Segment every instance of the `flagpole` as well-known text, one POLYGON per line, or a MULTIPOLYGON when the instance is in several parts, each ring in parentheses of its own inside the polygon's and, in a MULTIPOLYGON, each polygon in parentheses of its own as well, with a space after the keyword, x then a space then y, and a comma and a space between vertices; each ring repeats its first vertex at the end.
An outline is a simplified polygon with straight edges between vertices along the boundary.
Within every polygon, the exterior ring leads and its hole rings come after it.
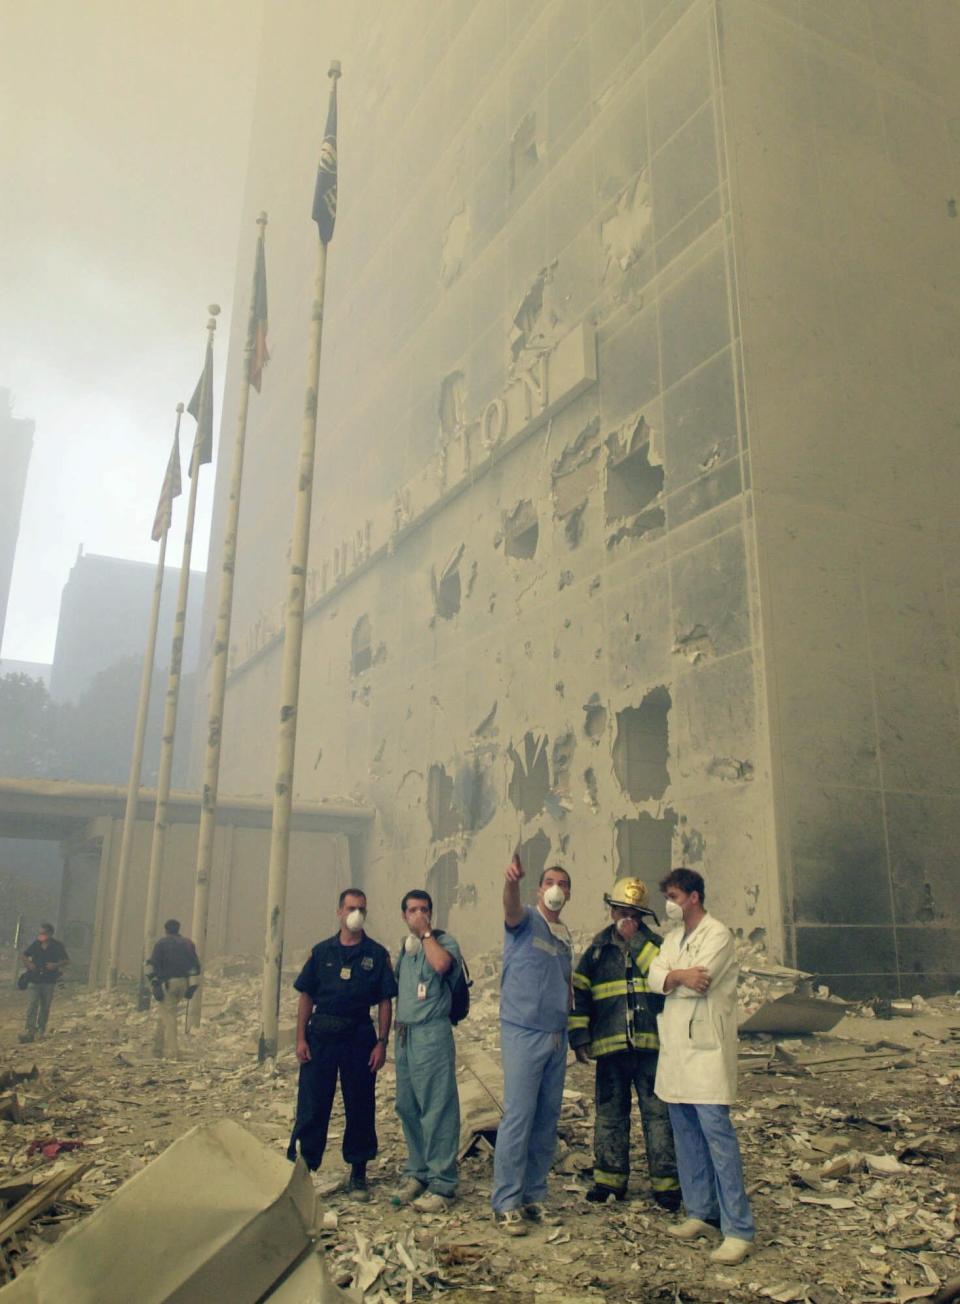
MULTIPOLYGON (((142 960, 140 978, 139 1007, 144 1010, 150 1003, 145 977, 145 964, 152 951, 159 900, 159 894, 168 827, 167 813, 170 791, 190 574, 190 567, 200 461, 200 438, 195 438, 190 463, 190 483, 176 611, 165 700, 156 801, 144 918, 142 960)), ((207 324, 208 348, 212 345, 219 305, 209 306, 210 317, 207 324)))
MULTIPOLYGON (((322 342, 327 254, 327 243, 322 234, 318 244, 307 361, 305 399, 301 430, 288 589, 284 625, 283 656, 267 898, 267 919, 262 989, 261 1032, 258 1051, 259 1061, 276 1058, 290 829, 306 581, 307 577, 317 421, 317 396, 322 342)), ((336 82, 340 75, 340 62, 332 61, 328 75, 332 80, 331 103, 335 104, 336 82)))
MULTIPOLYGON (((124 818, 113 906, 109 944, 109 954, 106 988, 111 991, 116 985, 119 963, 120 938, 135 826, 154 664, 169 525, 169 521, 162 531, 156 569, 146 648, 144 655, 124 818)), ((177 403, 174 445, 177 444, 184 404, 177 403)))
MULTIPOLYGON (((256 346, 257 278, 265 240, 266 212, 257 218, 259 229, 257 253, 255 259, 239 404, 224 535, 218 604, 210 679, 208 726, 203 777, 192 929, 191 935, 201 960, 205 959, 209 906, 210 882, 213 860, 224 709, 246 433, 251 381, 251 367, 256 346)), ((188 1010, 187 1027, 199 1026, 202 1012, 203 983, 201 979, 188 1010)))

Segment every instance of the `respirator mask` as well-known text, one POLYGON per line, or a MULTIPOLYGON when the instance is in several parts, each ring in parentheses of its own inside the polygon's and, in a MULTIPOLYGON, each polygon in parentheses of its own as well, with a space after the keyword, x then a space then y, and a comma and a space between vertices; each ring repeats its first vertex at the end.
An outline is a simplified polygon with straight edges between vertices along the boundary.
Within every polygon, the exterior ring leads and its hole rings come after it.
POLYGON ((544 891, 543 900, 545 906, 552 911, 560 911, 566 902, 566 895, 561 887, 557 884, 552 884, 544 891))
POLYGON ((364 927, 366 915, 366 911, 359 908, 353 908, 348 913, 345 918, 344 922, 348 930, 353 933, 358 933, 362 931, 364 927))

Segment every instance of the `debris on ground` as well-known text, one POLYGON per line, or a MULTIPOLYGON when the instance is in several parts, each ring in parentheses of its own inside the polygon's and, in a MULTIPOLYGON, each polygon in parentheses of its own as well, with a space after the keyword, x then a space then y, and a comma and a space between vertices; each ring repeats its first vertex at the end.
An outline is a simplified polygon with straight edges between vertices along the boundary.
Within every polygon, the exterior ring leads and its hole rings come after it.
MULTIPOLYGON (((610 1298, 690 1304, 780 1298, 815 1301, 936 1299, 955 1274, 960 1238, 960 998, 927 998, 908 1019, 884 1023, 869 1005, 850 1005, 828 1034, 749 1034, 741 1038, 741 1092, 735 1114, 758 1231, 757 1251, 735 1270, 710 1264, 707 1243, 680 1244, 666 1234, 672 1220, 649 1200, 639 1118, 633 1113, 631 1199, 602 1207, 585 1202, 593 1164, 594 1069, 570 1060, 549 1203, 551 1221, 508 1243, 491 1220, 492 1141, 502 1099, 497 1020, 499 955, 470 956, 474 983, 470 1016, 456 1031, 464 1124, 460 1195, 450 1209, 433 1215, 390 1204, 401 1181, 405 1147, 394 1109, 395 1083, 392 1059, 380 1074, 377 1097, 380 1155, 370 1169, 371 1203, 355 1203, 344 1188, 343 1117, 339 1099, 331 1120, 328 1153, 313 1182, 321 1200, 315 1239, 288 1278, 282 1304, 314 1304, 336 1287, 374 1304, 441 1297, 448 1303, 545 1304, 610 1298)), ((151 1058, 154 1012, 137 1012, 133 991, 57 993, 49 1036, 33 1044, 28 1064, 15 1040, 23 1017, 23 997, 0 993, 0 1042, 10 1048, 0 1070, 26 1073, 5 1087, 19 1096, 22 1122, 0 1117, 0 1218, 11 1212, 67 1161, 27 1157, 31 1141, 82 1142, 82 1173, 2 1245, 1 1272, 22 1278, 66 1248, 74 1233, 119 1203, 131 1177, 148 1177, 193 1126, 230 1119, 243 1127, 292 1175, 284 1156, 293 1116, 298 1066, 291 1051, 262 1066, 249 1049, 260 1018, 259 966, 238 958, 206 966, 203 1026, 182 1040, 183 1061, 170 1063, 151 1058)), ((765 984, 748 972, 742 997, 769 999, 781 976, 765 984)), ((282 1022, 292 1024, 296 1005, 292 968, 284 980, 282 1022)), ((756 954, 751 967, 772 969, 756 954)))

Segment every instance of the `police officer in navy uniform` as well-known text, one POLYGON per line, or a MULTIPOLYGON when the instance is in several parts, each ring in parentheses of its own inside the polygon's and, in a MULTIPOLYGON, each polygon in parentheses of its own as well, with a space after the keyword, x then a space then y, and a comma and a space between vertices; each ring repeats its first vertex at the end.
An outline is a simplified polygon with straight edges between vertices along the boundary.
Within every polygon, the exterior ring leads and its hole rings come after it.
POLYGON ((296 1051, 300 1066, 296 1117, 287 1156, 295 1161, 298 1143, 301 1155, 311 1171, 320 1167, 325 1149, 329 1120, 339 1074, 346 1124, 341 1153, 352 1169, 347 1189, 354 1199, 369 1200, 365 1167, 377 1154, 378 1145, 375 1125, 375 1077, 385 1062, 396 983, 388 951, 366 935, 364 928, 367 910, 366 895, 353 887, 341 892, 337 912, 339 933, 316 945, 294 984, 299 996, 296 1051), (376 1004, 379 1025, 375 1034, 369 1010, 376 1004))

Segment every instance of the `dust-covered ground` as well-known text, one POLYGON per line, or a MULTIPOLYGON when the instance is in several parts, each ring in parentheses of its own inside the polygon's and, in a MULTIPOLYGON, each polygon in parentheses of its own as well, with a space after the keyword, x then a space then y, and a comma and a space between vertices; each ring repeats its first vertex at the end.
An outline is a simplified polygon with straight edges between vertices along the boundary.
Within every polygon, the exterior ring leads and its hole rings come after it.
MULTIPOLYGON (((781 1301, 896 1300, 931 1298, 960 1271, 960 998, 933 1001, 916 1017, 885 1020, 849 1013, 831 1034, 789 1039, 743 1039, 740 1103, 735 1113, 758 1230, 756 1252, 737 1269, 710 1265, 707 1242, 679 1245, 665 1233, 671 1219, 647 1199, 642 1134, 635 1116, 631 1199, 599 1208, 584 1201, 592 1160, 593 1070, 571 1061, 551 1193, 553 1223, 514 1240, 499 1233, 489 1217, 492 1149, 482 1138, 462 1165, 461 1196, 449 1213, 430 1217, 391 1204, 403 1156, 391 1062, 380 1076, 378 1091, 379 1160, 370 1168, 372 1201, 364 1206, 331 1189, 346 1172, 339 1154, 343 1123, 339 1103, 331 1125, 330 1149, 316 1180, 327 1219, 321 1237, 331 1269, 340 1285, 374 1276, 365 1296, 370 1301, 441 1297, 454 1301, 600 1300, 726 1301, 765 1298, 781 1301)), ((295 1098, 297 1066, 289 1049, 274 1065, 260 1066, 254 1054, 260 1007, 257 965, 231 964, 208 973, 203 1028, 182 1040, 182 1062, 159 1062, 150 1056, 154 1013, 138 1014, 130 991, 102 995, 69 985, 57 992, 48 1037, 30 1046, 17 1045, 26 997, 7 986, 0 996, 1 1070, 38 1068, 38 1076, 4 1088, 18 1096, 0 1123, 0 1184, 23 1172, 88 1160, 94 1165, 61 1199, 3 1245, 6 1272, 21 1271, 65 1231, 193 1125, 227 1116, 239 1122, 272 1148, 286 1148, 295 1098), (28 1155, 30 1142, 82 1142, 76 1151, 28 1155)), ((472 1013, 456 1032, 462 1059, 497 1048, 495 963, 479 964, 472 1013)), ((293 994, 287 989, 283 1014, 292 1022, 293 994)))

